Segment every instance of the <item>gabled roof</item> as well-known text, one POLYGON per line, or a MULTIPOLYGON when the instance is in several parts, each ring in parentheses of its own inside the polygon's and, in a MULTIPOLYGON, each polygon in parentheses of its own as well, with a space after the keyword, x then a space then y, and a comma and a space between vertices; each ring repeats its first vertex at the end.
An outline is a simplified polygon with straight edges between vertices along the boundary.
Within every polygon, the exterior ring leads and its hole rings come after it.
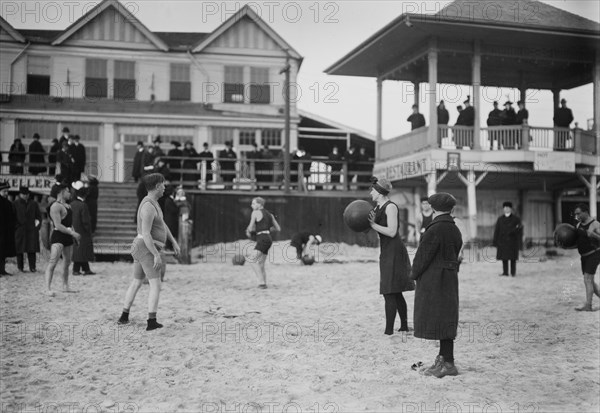
POLYGON ((104 0, 76 21, 70 26, 59 36, 52 42, 53 46, 59 45, 69 38, 88 23, 94 20, 93 16, 97 16, 109 7, 113 7, 116 11, 122 15, 124 21, 131 23, 141 32, 145 35, 145 37, 159 49, 164 51, 168 51, 168 47, 166 43, 144 25, 125 7, 116 0, 104 0))
POLYGON ((26 43, 26 39, 4 19, 0 16, 0 27, 5 31, 18 42, 22 43, 26 43))
POLYGON ((202 51, 234 25, 243 18, 247 17, 255 23, 273 39, 282 50, 287 50, 290 56, 295 59, 300 60, 302 59, 301 55, 269 26, 261 19, 259 15, 255 12, 247 4, 222 24, 208 36, 193 47, 192 52, 194 53, 198 53, 202 51))
POLYGON ((443 18, 455 20, 474 21, 489 23, 495 25, 505 25, 535 27, 563 30, 585 31, 600 32, 600 23, 588 19, 537 0, 500 1, 494 0, 480 0, 476 2, 468 0, 455 0, 447 5, 436 14, 436 18, 443 18))
POLYGON ((190 49, 199 42, 205 38, 210 35, 210 33, 198 32, 153 32, 158 36, 166 43, 170 50, 177 51, 186 51, 190 49))
POLYGON ((368 139, 374 141, 376 140, 376 136, 363 131, 331 120, 307 111, 298 108, 298 113, 301 118, 308 118, 328 126, 335 130, 339 130, 340 131, 357 135, 368 139))

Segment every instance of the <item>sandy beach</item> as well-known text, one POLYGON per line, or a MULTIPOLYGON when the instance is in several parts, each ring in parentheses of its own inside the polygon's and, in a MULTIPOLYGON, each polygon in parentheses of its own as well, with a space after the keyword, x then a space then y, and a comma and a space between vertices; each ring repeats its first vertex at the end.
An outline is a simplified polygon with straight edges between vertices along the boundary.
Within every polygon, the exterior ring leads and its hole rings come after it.
MULTIPOLYGON (((96 276, 71 277, 75 294, 59 293, 54 297, 43 296, 45 259, 42 254, 38 272, 0 278, 1 312, 0 388, 2 412, 330 412, 566 412, 597 412, 600 408, 600 312, 579 313, 573 310, 583 302, 584 290, 577 251, 559 251, 559 257, 546 258, 544 248, 526 252, 527 257, 519 261, 517 278, 498 277, 501 267, 491 250, 480 251, 481 261, 467 260, 460 272, 460 331, 454 347, 459 376, 440 379, 422 376, 410 366, 420 361, 430 366, 438 352, 437 343, 414 338, 412 333, 385 336, 383 299, 379 294, 378 249, 322 243, 314 266, 298 265, 284 240, 275 244, 267 266, 269 289, 258 290, 250 265, 233 266, 230 258, 248 248, 248 241, 194 249, 194 265, 169 264, 157 316, 165 328, 146 333, 148 286, 142 288, 130 313, 131 325, 117 326, 124 292, 131 278, 130 262, 92 263, 96 276)), ((412 327, 413 292, 405 293, 412 327)), ((54 287, 60 291, 60 276, 55 274, 54 287)), ((8 272, 16 272, 15 264, 9 264, 8 272)))

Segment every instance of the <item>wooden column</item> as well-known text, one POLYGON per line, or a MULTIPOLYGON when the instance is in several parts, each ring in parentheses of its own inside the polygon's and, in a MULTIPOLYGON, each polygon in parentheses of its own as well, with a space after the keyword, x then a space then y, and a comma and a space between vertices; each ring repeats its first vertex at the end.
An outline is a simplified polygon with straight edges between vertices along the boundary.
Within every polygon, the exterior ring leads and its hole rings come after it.
POLYGON ((554 117, 554 114, 559 107, 560 99, 560 89, 552 89, 553 97, 553 106, 554 110, 553 115, 554 117))
POLYGON ((430 147, 437 147, 438 124, 437 117, 437 107, 436 90, 438 79, 438 61, 437 38, 431 38, 430 41, 428 56, 428 95, 430 119, 428 133, 428 142, 430 147))
POLYGON ((437 189, 437 173, 438 172, 435 171, 431 172, 425 176, 427 183, 427 197, 431 196, 436 193, 437 189))
POLYGON ((413 104, 416 105, 418 106, 416 107, 420 107, 420 102, 419 98, 420 94, 420 82, 419 84, 418 80, 415 80, 413 81, 412 82, 414 91, 414 95, 413 104))
POLYGON ((597 176, 595 175, 591 175, 590 178, 590 186, 589 190, 590 196, 590 216, 595 217, 597 217, 597 206, 598 196, 597 198, 598 189, 597 176))
POLYGON ((473 105, 475 112, 473 140, 473 150, 481 150, 480 133, 480 116, 481 112, 480 97, 481 75, 481 50, 480 41, 476 40, 474 44, 474 53, 472 61, 472 73, 473 95, 473 105))
MULTIPOLYGON (((377 115, 376 121, 377 125, 376 134, 375 157, 377 161, 379 158, 379 146, 382 140, 382 84, 383 80, 381 78, 377 78, 377 112, 376 117, 377 115)), ((350 143, 348 137, 348 148, 350 143)))
POLYGON ((596 54, 593 77, 593 118, 594 124, 593 129, 595 134, 596 140, 596 155, 600 155, 600 51, 597 51, 596 54))

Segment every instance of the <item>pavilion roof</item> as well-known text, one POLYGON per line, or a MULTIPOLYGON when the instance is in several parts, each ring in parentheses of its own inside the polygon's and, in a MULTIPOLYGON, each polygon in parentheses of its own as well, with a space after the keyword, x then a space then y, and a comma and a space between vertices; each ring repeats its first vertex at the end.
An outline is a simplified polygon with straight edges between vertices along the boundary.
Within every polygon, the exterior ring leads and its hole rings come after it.
POLYGON ((402 14, 325 70, 327 74, 352 76, 379 77, 383 79, 423 82, 427 80, 427 52, 432 47, 438 50, 438 83, 471 84, 471 61, 475 42, 479 43, 482 56, 482 86, 519 87, 546 89, 567 89, 590 83, 596 53, 600 53, 600 24, 539 1, 500 2, 489 0, 472 1, 456 0, 435 14, 402 14))

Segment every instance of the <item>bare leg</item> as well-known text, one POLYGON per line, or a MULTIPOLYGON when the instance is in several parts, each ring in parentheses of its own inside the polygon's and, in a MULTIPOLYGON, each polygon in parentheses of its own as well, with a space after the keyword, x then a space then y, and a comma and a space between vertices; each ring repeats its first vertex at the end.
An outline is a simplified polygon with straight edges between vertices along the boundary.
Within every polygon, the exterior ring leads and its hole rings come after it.
POLYGON ((592 311, 592 300, 594 292, 594 280, 593 282, 594 275, 590 274, 584 273, 584 283, 586 291, 586 300, 585 304, 581 307, 576 308, 577 311, 592 311))
POLYGON ((51 286, 54 270, 63 251, 63 244, 55 243, 51 245, 50 253, 50 257, 45 271, 45 277, 47 289, 46 290, 46 294, 53 296, 54 292, 52 291, 51 286))
POLYGON ((264 268, 266 257, 262 252, 257 250, 253 250, 250 255, 248 260, 257 278, 259 286, 266 286, 266 274, 264 268))
POLYGON ((70 289, 69 284, 69 267, 71 263, 73 246, 72 245, 64 247, 63 252, 63 292, 77 292, 70 289))
POLYGON ((149 280, 150 289, 148 299, 148 313, 156 313, 157 311, 159 299, 161 288, 161 282, 160 278, 153 278, 149 280))
POLYGON ((591 278, 591 282, 593 289, 594 294, 600 298, 600 289, 598 285, 598 284, 595 283, 594 278, 594 274, 593 274, 589 277, 591 278))
POLYGON ((133 279, 125 295, 124 302, 124 308, 127 309, 131 308, 132 305, 137 293, 142 285, 143 281, 144 280, 138 279, 133 279))

